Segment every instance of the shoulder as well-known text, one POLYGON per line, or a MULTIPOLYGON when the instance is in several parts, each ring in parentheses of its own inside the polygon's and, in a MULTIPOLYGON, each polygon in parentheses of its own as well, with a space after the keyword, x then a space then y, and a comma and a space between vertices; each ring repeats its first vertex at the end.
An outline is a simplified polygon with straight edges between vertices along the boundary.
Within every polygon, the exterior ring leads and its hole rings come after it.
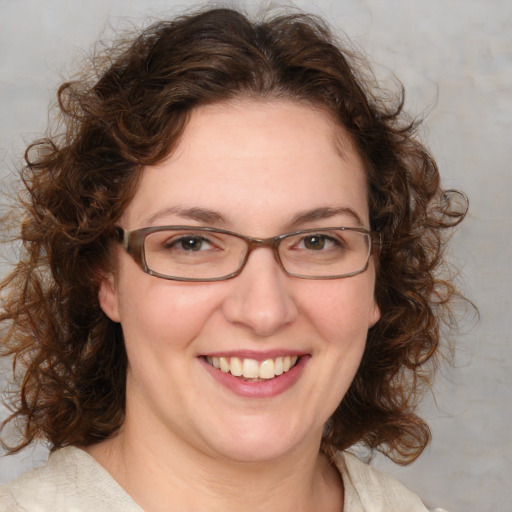
MULTIPOLYGON (((345 506, 347 510, 361 512, 384 512, 390 510, 397 512, 429 512, 419 497, 390 475, 360 461, 355 455, 345 452, 341 452, 336 455, 334 462, 342 477, 345 489, 345 506)), ((436 509, 431 512, 447 512, 440 509, 436 509)))
POLYGON ((46 465, 28 472, 11 482, 0 486, 0 512, 51 512, 104 510, 130 512, 141 512, 141 510, 130 497, 97 462, 84 451, 74 447, 67 447, 56 451, 50 457, 46 465))

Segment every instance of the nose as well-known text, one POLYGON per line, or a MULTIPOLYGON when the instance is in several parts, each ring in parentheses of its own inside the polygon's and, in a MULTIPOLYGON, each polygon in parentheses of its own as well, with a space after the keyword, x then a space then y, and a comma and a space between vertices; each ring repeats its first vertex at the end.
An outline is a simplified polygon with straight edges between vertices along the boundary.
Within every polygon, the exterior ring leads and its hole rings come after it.
POLYGON ((290 292, 289 285, 290 277, 285 274, 269 248, 257 248, 251 254, 242 272, 230 282, 231 289, 223 304, 223 310, 226 321, 249 330, 257 336, 266 337, 270 336, 277 332, 283 327, 292 323, 298 316, 297 306, 290 292))

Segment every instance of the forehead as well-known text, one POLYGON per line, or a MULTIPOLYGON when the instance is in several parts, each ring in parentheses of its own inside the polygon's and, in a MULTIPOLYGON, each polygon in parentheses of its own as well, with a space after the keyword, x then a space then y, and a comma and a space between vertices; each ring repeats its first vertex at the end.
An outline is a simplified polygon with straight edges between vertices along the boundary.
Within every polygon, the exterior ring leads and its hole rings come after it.
POLYGON ((208 139, 219 141, 217 152, 230 151, 233 156, 264 157, 274 150, 282 156, 286 150, 290 150, 290 159, 298 149, 303 156, 307 153, 312 157, 317 153, 326 149, 340 157, 345 156, 345 148, 349 153, 354 151, 352 142, 343 128, 337 124, 332 114, 325 109, 306 101, 278 99, 248 98, 243 97, 224 102, 202 106, 193 110, 178 149, 171 157, 179 155, 179 149, 185 150, 195 143, 201 143, 208 139), (233 155, 232 145, 236 145, 236 150, 233 155))
MULTIPOLYGON (((366 177, 362 163, 349 137, 328 113, 307 103, 293 101, 244 99, 199 107, 193 111, 178 145, 163 163, 144 169, 139 187, 124 216, 129 228, 142 227, 150 219, 156 223, 155 215, 164 210, 201 208, 219 212, 225 219, 236 218, 253 226, 258 218, 270 229, 281 220, 312 208, 352 208, 367 223, 366 177)), ((177 222, 175 218, 160 218, 157 224, 177 222)))

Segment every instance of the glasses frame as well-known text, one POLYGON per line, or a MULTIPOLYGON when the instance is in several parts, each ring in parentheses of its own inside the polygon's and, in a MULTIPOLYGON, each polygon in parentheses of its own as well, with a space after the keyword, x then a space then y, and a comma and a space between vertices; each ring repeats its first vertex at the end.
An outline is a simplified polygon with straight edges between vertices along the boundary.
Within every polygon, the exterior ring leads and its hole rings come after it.
POLYGON ((115 233, 116 241, 122 245, 127 252, 146 274, 168 280, 190 282, 211 282, 227 280, 238 276, 244 269, 251 253, 254 249, 267 247, 272 249, 275 259, 281 268, 286 274, 300 279, 319 280, 337 279, 355 276, 366 271, 371 257, 381 245, 381 234, 364 228, 352 227, 336 227, 314 228, 299 230, 264 239, 255 238, 219 228, 184 225, 171 225, 167 226, 155 226, 142 228, 130 231, 119 226, 115 226, 115 233), (152 233, 167 230, 171 231, 188 230, 186 229, 202 232, 212 232, 230 235, 243 240, 247 243, 247 251, 240 265, 237 270, 225 276, 213 278, 186 278, 166 275, 153 270, 147 265, 145 254, 144 243, 146 236, 152 233), (279 252, 279 245, 281 241, 292 236, 303 234, 314 233, 328 230, 336 230, 357 232, 368 236, 369 244, 366 262, 363 269, 346 274, 330 276, 308 276, 290 272, 284 267, 279 252))

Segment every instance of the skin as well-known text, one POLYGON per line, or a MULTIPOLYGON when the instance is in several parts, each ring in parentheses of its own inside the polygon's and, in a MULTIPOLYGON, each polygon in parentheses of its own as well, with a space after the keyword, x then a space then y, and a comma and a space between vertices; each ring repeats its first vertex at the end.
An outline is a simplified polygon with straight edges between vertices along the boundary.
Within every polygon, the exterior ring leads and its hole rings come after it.
MULTIPOLYGON (((121 247, 115 249, 115 272, 105 278, 100 288, 100 303, 107 316, 122 324, 128 357, 126 422, 117 436, 87 449, 146 511, 167 510, 169 502, 178 510, 259 510, 341 510, 343 487, 338 473, 319 452, 323 426, 345 394, 360 364, 368 329, 380 318, 374 296, 375 272, 373 260, 366 272, 346 279, 307 280, 290 277, 281 270, 269 248, 255 249, 239 277, 214 283, 183 283, 156 278, 144 273, 121 247), (258 353, 273 351, 307 354, 308 360, 296 383, 275 397, 259 399, 242 397, 218 383, 204 367, 203 355, 246 350, 258 353)), ((243 99, 195 109, 177 149, 161 164, 145 169, 137 192, 121 218, 120 225, 130 230, 152 225, 211 225, 256 237, 268 237, 298 229, 336 225, 369 227, 367 189, 362 163, 343 130, 325 113, 305 103, 243 99), (309 210, 327 207, 348 208, 351 212, 292 224, 294 217, 309 210), (202 208, 220 215, 196 220, 175 208, 202 208)))

